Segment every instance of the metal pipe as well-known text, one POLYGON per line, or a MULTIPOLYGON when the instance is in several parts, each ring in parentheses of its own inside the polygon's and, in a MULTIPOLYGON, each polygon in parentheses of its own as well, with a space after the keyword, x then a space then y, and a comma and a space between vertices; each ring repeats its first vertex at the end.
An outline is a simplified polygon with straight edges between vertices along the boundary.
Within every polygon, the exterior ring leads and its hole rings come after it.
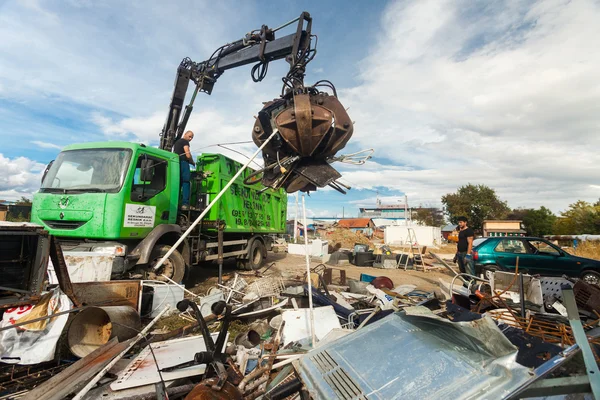
POLYGON ((72 400, 81 400, 92 388, 120 359, 124 357, 131 348, 147 334, 154 325, 167 311, 171 309, 170 305, 166 305, 164 309, 141 331, 140 331, 136 337, 131 340, 126 349, 119 354, 91 380, 88 383, 84 388, 80 390, 77 394, 72 400))
POLYGON ((520 305, 521 317, 524 318, 526 317, 525 303, 524 284, 524 280, 523 275, 520 271, 519 276, 519 287, 520 305))
POLYGON ((153 268, 153 270, 158 270, 184 240, 205 216, 235 181, 270 141, 278 132, 278 130, 274 130, 272 134, 267 138, 251 157, 223 188, 205 209, 182 235, 157 264, 153 268))
POLYGON ((244 393, 244 389, 248 383, 249 382, 254 379, 258 377, 268 370, 268 368, 266 367, 262 367, 258 368, 258 367, 254 369, 254 370, 244 377, 238 386, 238 389, 244 393))
POLYGON ((305 248, 306 267, 308 284, 310 324, 312 343, 313 349, 316 344, 316 341, 314 325, 314 314, 313 303, 311 274, 310 267, 310 260, 308 243, 307 230, 306 212, 305 201, 305 195, 302 195, 303 219, 304 230, 305 248))
POLYGON ((218 221, 218 276, 218 283, 222 285, 223 257, 223 223, 220 222, 222 221, 218 221))
POLYGON ((358 327, 357 330, 362 328, 362 327, 366 325, 366 323, 376 315, 381 309, 378 305, 373 311, 373 312, 368 315, 358 327))
POLYGON ((246 387, 245 392, 250 392, 257 388, 268 380, 269 377, 267 376, 263 376, 259 378, 251 384, 246 387))

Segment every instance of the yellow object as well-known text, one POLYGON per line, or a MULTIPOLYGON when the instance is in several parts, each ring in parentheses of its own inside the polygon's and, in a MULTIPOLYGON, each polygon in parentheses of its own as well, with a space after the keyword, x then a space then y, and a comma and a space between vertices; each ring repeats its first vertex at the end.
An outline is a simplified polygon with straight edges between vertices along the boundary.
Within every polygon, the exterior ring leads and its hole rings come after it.
MULTIPOLYGON (((46 316, 48 315, 49 304, 52 297, 52 293, 47 293, 42 296, 38 302, 28 314, 23 317, 18 319, 17 322, 20 323, 46 316)), ((45 329, 47 324, 51 319, 46 319, 20 326, 19 328, 24 330, 35 331, 41 331, 45 329)), ((56 309, 56 303, 55 306, 56 309)))
POLYGON ((457 243, 458 241, 458 231, 454 230, 456 231, 453 231, 449 234, 448 239, 449 242, 453 242, 457 243))

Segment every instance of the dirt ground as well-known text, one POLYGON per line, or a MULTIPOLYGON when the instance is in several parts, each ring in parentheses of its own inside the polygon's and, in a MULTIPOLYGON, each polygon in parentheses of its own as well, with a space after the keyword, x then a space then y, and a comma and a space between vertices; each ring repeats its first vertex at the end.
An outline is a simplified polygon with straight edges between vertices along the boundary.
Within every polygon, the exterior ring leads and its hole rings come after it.
MULTIPOLYGON (((384 269, 368 267, 359 267, 349 264, 332 267, 345 270, 347 278, 358 279, 362 273, 374 276, 386 276, 392 280, 394 285, 409 284, 417 285, 417 289, 432 291, 439 288, 438 279, 442 278, 449 282, 452 276, 450 272, 445 270, 425 272, 421 271, 398 269, 384 269)), ((287 284, 301 284, 306 270, 305 258, 302 256, 292 255, 285 253, 269 253, 265 266, 274 265, 265 272, 264 276, 281 276, 287 284)), ((215 287, 218 280, 218 266, 214 264, 208 264, 194 268, 185 286, 192 292, 201 295, 205 295, 211 287, 215 287)), ((228 262, 223 265, 223 280, 231 280, 236 272, 249 283, 258 278, 253 272, 237 270, 234 262, 228 262)), ((317 267, 322 262, 312 259, 311 268, 317 267)), ((452 259, 453 254, 437 254, 446 259, 452 259)), ((339 275, 334 272, 333 277, 334 283, 339 275)))

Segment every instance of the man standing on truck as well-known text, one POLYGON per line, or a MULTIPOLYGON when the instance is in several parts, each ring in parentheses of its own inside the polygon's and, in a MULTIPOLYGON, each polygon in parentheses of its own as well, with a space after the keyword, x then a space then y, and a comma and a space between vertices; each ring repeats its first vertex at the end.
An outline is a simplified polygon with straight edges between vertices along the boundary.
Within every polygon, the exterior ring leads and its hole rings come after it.
POLYGON ((462 216, 458 218, 459 233, 458 236, 457 252, 455 258, 458 263, 459 269, 461 273, 466 273, 471 275, 475 275, 475 270, 472 255, 472 245, 474 238, 474 230, 468 227, 468 222, 467 218, 462 216))
POLYGON ((181 209, 185 210, 189 209, 190 201, 190 181, 191 177, 190 164, 195 166, 195 163, 192 157, 190 147, 190 141, 194 138, 194 133, 191 131, 186 131, 182 137, 174 143, 173 150, 174 153, 179 155, 180 163, 180 173, 182 189, 182 200, 181 209))

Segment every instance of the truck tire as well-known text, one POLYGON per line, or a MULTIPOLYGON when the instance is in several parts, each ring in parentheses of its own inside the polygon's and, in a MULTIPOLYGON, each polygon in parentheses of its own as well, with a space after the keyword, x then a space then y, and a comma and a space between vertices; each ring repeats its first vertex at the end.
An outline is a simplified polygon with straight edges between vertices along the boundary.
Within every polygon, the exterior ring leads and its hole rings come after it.
POLYGON ((264 260, 264 256, 266 249, 264 245, 261 240, 256 239, 251 242, 248 252, 247 259, 237 264, 243 269, 248 270, 258 270, 262 265, 264 260))
POLYGON ((171 249, 170 245, 157 244, 152 250, 147 274, 148 280, 167 281, 162 275, 163 274, 178 283, 182 283, 185 273, 186 267, 184 258, 178 250, 174 251, 159 269, 158 271, 154 271, 151 269, 171 249))

